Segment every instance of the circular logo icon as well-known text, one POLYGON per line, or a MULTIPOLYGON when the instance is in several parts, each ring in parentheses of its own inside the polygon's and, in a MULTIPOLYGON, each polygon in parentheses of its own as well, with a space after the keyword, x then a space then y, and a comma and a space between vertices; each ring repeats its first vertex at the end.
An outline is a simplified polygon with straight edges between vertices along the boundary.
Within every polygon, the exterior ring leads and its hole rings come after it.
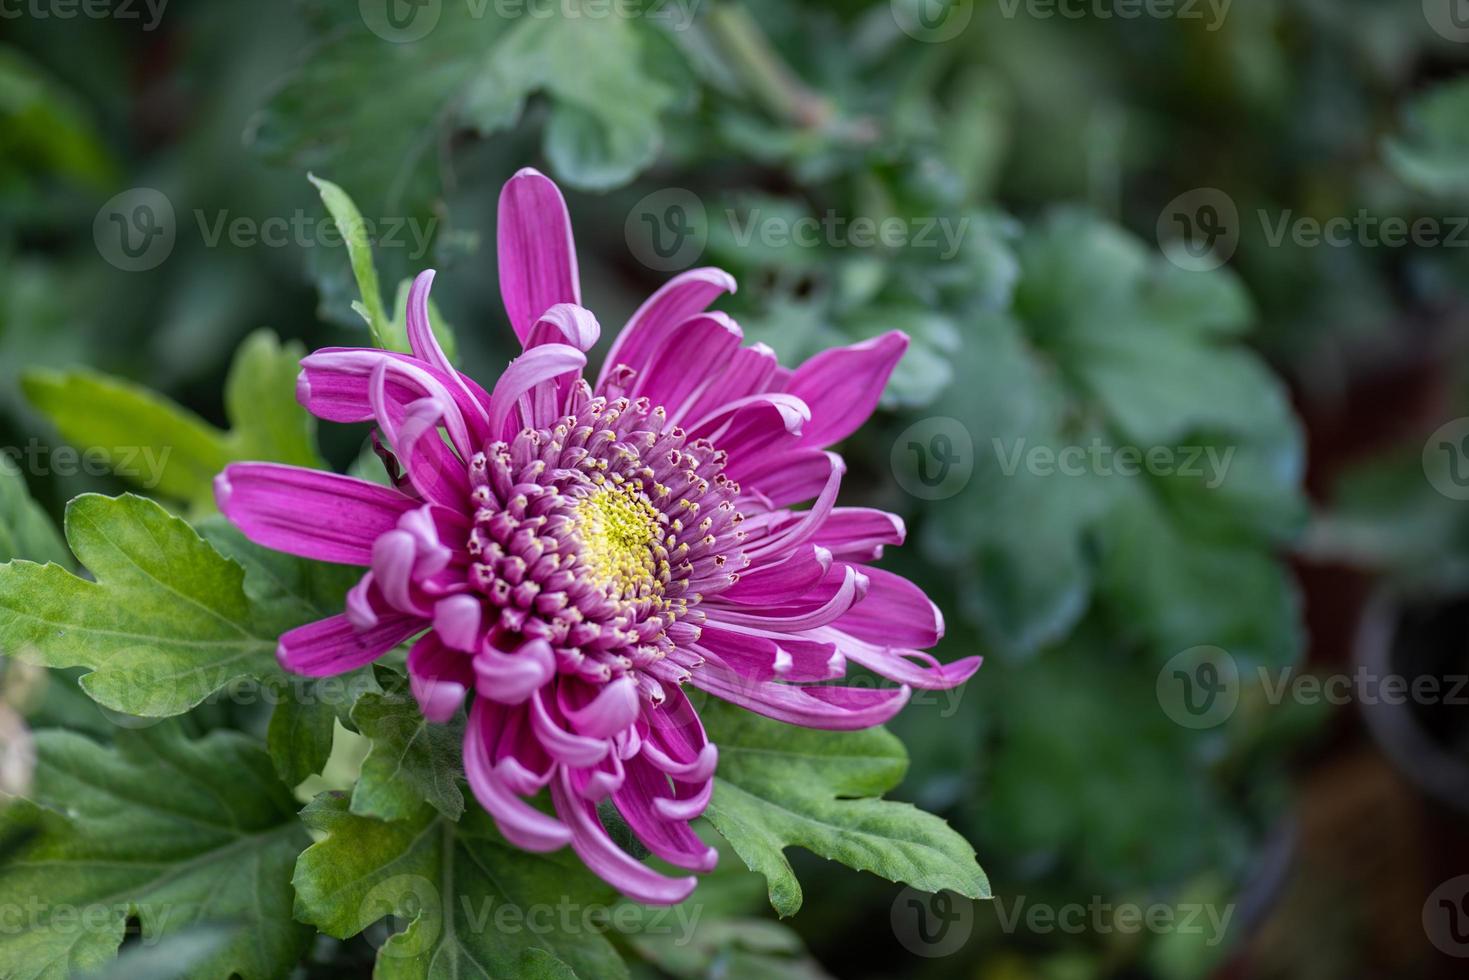
POLYGON ((1469 418, 1459 418, 1444 424, 1431 435, 1424 445, 1421 458, 1424 472, 1431 486, 1444 496, 1454 500, 1469 500, 1469 418))
POLYGON ((103 259, 122 271, 135 272, 153 269, 167 259, 175 244, 176 224, 173 206, 163 193, 153 188, 137 187, 117 194, 105 203, 95 216, 93 229, 95 245, 103 259))
POLYGON ((364 897, 359 907, 359 921, 374 923, 363 932, 371 945, 378 950, 381 957, 414 958, 431 951, 438 938, 442 927, 443 911, 440 895, 434 883, 423 876, 403 874, 391 877, 376 884, 364 897), (396 932, 393 927, 400 922, 405 925, 396 932))
POLYGON ((1460 875, 1445 882, 1431 893, 1424 905, 1422 912, 1422 924, 1431 943, 1440 951, 1449 956, 1459 958, 1469 958, 1469 875, 1460 875))
POLYGON ((1234 658, 1225 650, 1212 646, 1199 646, 1180 652, 1167 662, 1157 676, 1155 691, 1159 704, 1170 719, 1185 728, 1204 729, 1218 726, 1230 718, 1238 704, 1240 693, 1240 675, 1234 658))
POLYGON ((1432 29, 1443 38, 1456 43, 1469 43, 1469 0, 1423 0, 1423 9, 1425 17, 1432 29))
POLYGON ((1221 190, 1214 188, 1199 188, 1179 195, 1164 208, 1157 222, 1156 232, 1159 246, 1170 262, 1186 271, 1207 271, 1225 265, 1237 249, 1241 230, 1238 209, 1232 198, 1221 190))
POLYGON ((630 250, 639 261, 652 270, 663 272, 679 271, 694 266, 707 246, 709 228, 706 210, 700 198, 691 191, 681 188, 668 188, 646 195, 634 205, 625 222, 625 237, 630 250))
POLYGON ((422 39, 437 26, 442 12, 442 0, 359 0, 359 12, 363 21, 371 32, 384 40, 398 44, 409 43, 422 39))
POLYGON ((903 489, 917 498, 928 500, 948 499, 962 491, 972 476, 974 464, 974 449, 970 433, 962 423, 952 417, 932 417, 915 422, 901 433, 892 447, 890 461, 895 478, 903 489))
POLYGON ((946 891, 931 894, 905 887, 891 906, 890 920, 894 935, 905 949, 919 957, 934 958, 950 955, 960 950, 967 942, 972 932, 974 912, 973 902, 954 893, 946 891))
POLYGON ((890 9, 899 28, 910 37, 921 42, 938 43, 954 39, 965 30, 973 16, 973 0, 890 0, 890 9))

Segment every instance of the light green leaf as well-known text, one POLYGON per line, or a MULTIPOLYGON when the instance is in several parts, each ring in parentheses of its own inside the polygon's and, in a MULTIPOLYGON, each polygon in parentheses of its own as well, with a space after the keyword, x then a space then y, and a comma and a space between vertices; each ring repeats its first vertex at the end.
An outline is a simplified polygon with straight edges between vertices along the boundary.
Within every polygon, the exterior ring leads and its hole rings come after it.
POLYGON ((766 877, 771 904, 782 917, 792 915, 801 908, 802 890, 783 851, 799 845, 825 858, 930 892, 950 890, 971 898, 990 898, 990 886, 969 844, 943 820, 908 804, 879 798, 902 780, 908 759, 900 741, 881 728, 852 732, 825 732, 789 726, 713 700, 700 713, 712 739, 721 749, 714 797, 705 815, 749 867, 766 877))
POLYGON ((608 940, 593 928, 583 927, 583 912, 609 904, 612 892, 566 851, 543 855, 523 851, 502 840, 483 811, 473 808, 456 824, 425 805, 410 819, 386 822, 351 814, 344 796, 321 795, 302 812, 302 820, 321 839, 301 855, 292 880, 296 890, 295 916, 334 937, 350 938, 389 915, 408 923, 380 946, 374 976, 380 980, 518 977, 528 968, 549 976, 566 976, 563 965, 581 978, 626 978, 626 968, 608 940), (569 907, 574 911, 575 929, 560 928, 556 909, 569 907), (532 922, 548 923, 547 928, 531 928, 532 922))
POLYGON ((84 450, 100 452, 116 474, 145 490, 188 503, 195 510, 206 512, 214 509, 213 479, 229 462, 252 459, 315 467, 323 465, 314 447, 316 422, 296 401, 296 380, 304 350, 299 344, 281 344, 272 332, 260 330, 246 339, 237 354, 226 383, 226 407, 233 429, 222 432, 186 409, 153 392, 129 382, 87 370, 28 372, 21 384, 30 402, 56 425, 64 438, 84 450))
POLYGON ((282 913, 291 901, 290 872, 297 855, 309 840, 296 818, 294 800, 274 776, 269 759, 254 742, 236 733, 217 732, 191 743, 172 722, 138 731, 120 731, 110 748, 64 730, 38 732, 34 801, 21 801, 0 812, 0 828, 33 827, 37 834, 0 869, 0 892, 17 901, 35 898, 41 912, 0 933, 0 975, 28 980, 64 980, 113 962, 130 918, 138 921, 143 946, 204 926, 227 933, 227 941, 201 955, 188 974, 196 980, 225 980, 235 974, 247 980, 271 980, 289 973, 305 949, 311 933, 282 913))
POLYGON ((51 562, 70 567, 71 557, 51 519, 30 496, 23 476, 7 456, 0 454, 0 561, 22 559, 39 562, 51 562))
POLYGON ((89 667, 81 683, 94 699, 111 709, 154 718, 182 713, 233 679, 274 675, 276 635, 252 609, 244 590, 244 569, 216 551, 191 528, 153 502, 130 494, 116 499, 87 494, 73 501, 66 512, 66 537, 78 560, 96 580, 79 578, 59 566, 17 561, 0 566, 0 649, 51 667, 89 667))
POLYGON ((355 729, 373 742, 350 800, 353 814, 389 820, 405 820, 417 813, 425 800, 450 820, 458 820, 464 810, 464 799, 456 781, 462 777, 461 746, 465 726, 462 713, 450 724, 430 724, 404 683, 383 692, 362 694, 349 714, 355 729))
POLYGON ((333 182, 308 174, 308 179, 316 186, 346 245, 352 271, 361 299, 360 311, 368 325, 373 344, 380 348, 389 348, 389 319, 383 303, 378 277, 366 224, 359 210, 348 194, 333 182))

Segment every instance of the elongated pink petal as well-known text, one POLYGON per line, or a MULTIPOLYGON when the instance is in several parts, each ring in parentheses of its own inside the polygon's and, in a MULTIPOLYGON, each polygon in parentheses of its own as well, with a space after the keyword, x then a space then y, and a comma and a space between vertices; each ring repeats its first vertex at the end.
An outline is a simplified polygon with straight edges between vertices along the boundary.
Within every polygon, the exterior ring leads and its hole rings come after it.
POLYGON ((820 449, 799 449, 794 451, 763 458, 757 456, 741 461, 744 465, 735 478, 741 483, 742 491, 747 488, 765 497, 771 507, 780 508, 802 503, 818 496, 828 484, 832 471, 831 455, 820 449))
POLYGON ((868 419, 874 410, 893 370, 907 349, 909 341, 905 334, 894 331, 871 340, 847 347, 830 350, 817 354, 796 370, 785 390, 801 398, 811 406, 812 419, 802 435, 802 445, 817 447, 829 446, 852 434, 868 419))
POLYGON ((906 537, 906 526, 900 516, 876 509, 836 507, 813 537, 816 543, 830 550, 834 557, 867 561, 880 559, 884 545, 900 545, 906 537))
POLYGON ((555 304, 581 304, 577 258, 569 213, 560 190, 550 179, 530 167, 518 171, 502 189, 498 207, 497 246, 501 295, 513 330, 524 343, 536 322, 555 304))
POLYGON ((982 657, 974 656, 943 664, 931 655, 918 650, 885 647, 864 642, 830 626, 812 632, 830 639, 847 658, 887 678, 916 688, 932 690, 948 690, 966 682, 982 665, 982 657))
POLYGON ((944 634, 944 623, 941 611, 917 586, 902 577, 881 569, 864 567, 863 571, 869 579, 868 595, 836 621, 837 628, 862 640, 889 646, 920 649, 934 646, 944 634))
POLYGON ((542 691, 536 690, 527 701, 530 719, 534 731, 546 751, 559 762, 569 766, 581 767, 594 765, 604 757, 610 748, 607 740, 583 736, 569 731, 565 723, 554 716, 542 691))
POLYGON ((911 692, 907 686, 891 689, 860 688, 825 685, 801 685, 751 680, 711 661, 704 664, 694 675, 692 684, 735 704, 774 719, 807 727, 831 730, 858 730, 885 723, 906 704, 911 692))
POLYGON ((648 358, 665 335, 680 323, 703 311, 720 295, 737 291, 735 280, 722 270, 706 267, 686 271, 676 276, 657 291, 636 311, 614 341, 605 361, 596 387, 600 390, 614 369, 622 364, 640 373, 645 368, 648 358))
POLYGON ((285 670, 308 676, 332 676, 352 670, 371 662, 429 625, 421 619, 403 614, 391 614, 380 618, 376 627, 363 631, 356 629, 345 615, 338 615, 299 627, 281 636, 277 650, 277 660, 285 670))
POLYGON ((696 886, 697 880, 692 876, 677 878, 665 877, 623 851, 614 843, 597 817, 595 805, 579 796, 571 785, 569 775, 565 773, 551 784, 552 798, 558 815, 570 826, 572 833, 571 845, 589 868, 628 897, 648 904, 669 905, 684 901, 696 886))
POLYGON ((723 371, 731 356, 741 343, 743 335, 737 324, 724 313, 706 312, 692 316, 670 330, 650 355, 647 368, 637 377, 632 394, 648 397, 654 404, 663 406, 672 412, 723 371))
POLYGON ((661 770, 676 780, 695 783, 701 783, 711 777, 717 765, 717 747, 709 742, 698 715, 681 688, 673 687, 666 691, 667 698, 663 705, 645 710, 642 717, 648 724, 648 730, 641 747, 642 754, 661 770))
POLYGON ((832 553, 825 548, 812 544, 794 548, 787 556, 745 570, 737 583, 719 594, 722 599, 745 604, 767 604, 802 595, 819 584, 830 568, 833 558, 832 553))
POLYGON ((734 352, 716 375, 699 388, 688 405, 674 412, 674 406, 670 406, 671 420, 676 422, 686 418, 703 418, 732 402, 771 390, 771 381, 778 367, 778 362, 774 350, 762 343, 757 343, 734 352))
POLYGON ((221 512, 252 541, 267 548, 319 561, 362 566, 372 565, 372 547, 379 536, 395 529, 400 518, 418 504, 400 492, 355 478, 279 464, 259 463, 231 463, 215 480, 215 497, 221 512))

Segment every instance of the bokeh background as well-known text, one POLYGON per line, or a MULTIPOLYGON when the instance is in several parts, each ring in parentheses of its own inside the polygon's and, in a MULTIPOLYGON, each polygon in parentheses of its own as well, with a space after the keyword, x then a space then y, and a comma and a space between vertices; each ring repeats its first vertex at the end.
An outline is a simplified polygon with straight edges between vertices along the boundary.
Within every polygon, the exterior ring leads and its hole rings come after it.
MULTIPOLYGON (((468 372, 492 379, 514 352, 494 281, 495 200, 502 182, 522 165, 543 168, 568 192, 587 300, 610 332, 673 270, 718 264, 742 284, 724 307, 787 362, 896 327, 914 339, 877 419, 846 446, 848 498, 904 514, 910 542, 888 559, 933 594, 949 617, 943 659, 981 651, 987 664, 961 693, 926 698, 894 723, 914 759, 899 795, 947 817, 973 842, 994 884, 995 903, 930 898, 796 854, 807 899, 789 934, 729 929, 697 956, 663 953, 641 969, 678 975, 919 976, 1019 979, 1462 977, 1469 947, 1469 711, 1469 388, 1469 4, 1456 0, 892 0, 646 0, 133 1, 2 0, 0 39, 0 446, 13 447, 34 495, 54 514, 79 491, 138 489, 136 480, 61 471, 55 447, 109 445, 106 412, 67 412, 89 370, 154 390, 226 426, 225 377, 238 346, 261 327, 308 347, 367 342, 347 257, 308 172, 341 186, 371 224, 385 302, 413 270, 437 267, 435 298, 468 372)), ((60 691, 43 698, 32 720, 109 730, 60 691)), ((326 456, 344 470, 360 452, 362 432, 323 426, 326 456)), ((734 885, 726 902, 768 917, 759 885, 734 885)), ((184 511, 210 506, 145 487, 184 511)), ((339 963, 315 963, 311 975, 354 975, 339 963)))

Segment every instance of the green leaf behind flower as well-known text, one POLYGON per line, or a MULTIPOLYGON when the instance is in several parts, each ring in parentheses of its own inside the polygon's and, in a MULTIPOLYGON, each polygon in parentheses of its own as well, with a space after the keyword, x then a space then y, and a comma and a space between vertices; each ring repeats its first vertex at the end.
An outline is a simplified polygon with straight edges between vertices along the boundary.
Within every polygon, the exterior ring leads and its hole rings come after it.
POLYGON ((906 803, 879 798, 898 785, 907 769, 907 756, 899 739, 880 728, 854 732, 827 732, 789 726, 712 699, 699 714, 721 752, 714 795, 706 816, 750 868, 766 876, 771 904, 782 917, 795 914, 803 903, 800 885, 783 851, 790 846, 802 846, 822 857, 930 892, 950 890, 971 898, 990 898, 990 887, 970 845, 942 819, 906 803))
POLYGON ((0 868, 0 894, 32 911, 24 914, 22 928, 0 930, 0 975, 28 980, 67 980, 113 961, 131 920, 138 922, 140 944, 147 946, 197 927, 212 927, 226 936, 190 967, 194 980, 268 980, 288 974, 305 950, 311 932, 281 913, 291 902, 290 873, 296 856, 309 840, 296 817, 294 800, 273 773, 269 759, 251 740, 234 733, 219 732, 189 742, 174 723, 118 733, 114 747, 104 747, 81 735, 62 731, 38 732, 34 800, 19 801, 0 812, 0 831, 32 834, 22 850, 0 868))

